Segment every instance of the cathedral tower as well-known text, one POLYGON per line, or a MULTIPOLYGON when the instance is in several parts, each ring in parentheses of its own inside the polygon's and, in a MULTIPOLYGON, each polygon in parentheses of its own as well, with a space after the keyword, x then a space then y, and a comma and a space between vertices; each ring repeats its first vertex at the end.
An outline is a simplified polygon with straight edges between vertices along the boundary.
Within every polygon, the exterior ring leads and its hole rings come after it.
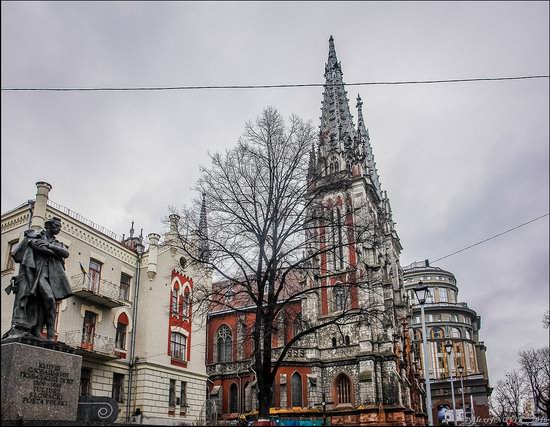
POLYGON ((386 191, 382 190, 363 113, 363 99, 356 96, 357 122, 355 126, 343 80, 342 66, 337 57, 332 35, 329 40, 329 52, 324 74, 325 82, 318 144, 311 149, 308 179, 311 203, 311 216, 317 224, 310 240, 315 252, 320 251, 320 256, 314 261, 314 273, 308 280, 308 285, 319 289, 318 294, 305 300, 302 315, 312 324, 324 322, 333 316, 335 323, 309 340, 309 346, 314 349, 320 364, 312 372, 319 381, 314 397, 320 402, 324 398, 331 401, 332 424, 350 424, 372 422, 380 424, 407 425, 423 423, 422 402, 418 380, 413 364, 408 326, 410 310, 403 286, 403 273, 399 263, 401 244, 394 226, 391 207, 386 191), (343 313, 347 313, 346 321, 335 320, 343 313))

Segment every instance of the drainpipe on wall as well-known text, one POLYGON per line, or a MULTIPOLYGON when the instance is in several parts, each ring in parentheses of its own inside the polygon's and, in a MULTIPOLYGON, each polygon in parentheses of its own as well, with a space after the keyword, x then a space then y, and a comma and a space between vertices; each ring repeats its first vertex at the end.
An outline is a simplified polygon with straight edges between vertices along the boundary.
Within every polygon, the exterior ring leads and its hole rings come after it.
POLYGON ((136 283, 134 293, 132 312, 132 320, 133 324, 130 351, 129 366, 128 389, 128 396, 126 406, 126 421, 129 422, 130 418, 130 410, 132 395, 133 372, 135 364, 135 347, 137 324, 137 320, 140 279, 141 261, 144 250, 144 246, 141 241, 136 246, 136 251, 138 256, 136 270, 136 283))

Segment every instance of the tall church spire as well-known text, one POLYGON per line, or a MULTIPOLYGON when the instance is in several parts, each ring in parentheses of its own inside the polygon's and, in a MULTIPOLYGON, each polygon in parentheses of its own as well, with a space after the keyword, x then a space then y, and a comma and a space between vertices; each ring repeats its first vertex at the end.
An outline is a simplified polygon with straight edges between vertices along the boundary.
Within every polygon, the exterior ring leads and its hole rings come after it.
POLYGON ((344 87, 343 76, 340 62, 338 62, 334 45, 334 40, 332 35, 329 40, 329 53, 327 62, 325 66, 325 83, 323 95, 321 123, 320 128, 320 150, 326 164, 327 173, 344 170, 349 162, 348 158, 352 148, 352 142, 355 137, 355 131, 352 116, 349 109, 349 101, 344 87))
POLYGON ((203 193, 200 217, 199 220, 199 225, 198 236, 199 240, 198 244, 199 254, 199 258, 204 261, 208 261, 210 254, 208 239, 207 219, 206 208, 206 195, 207 194, 203 193))

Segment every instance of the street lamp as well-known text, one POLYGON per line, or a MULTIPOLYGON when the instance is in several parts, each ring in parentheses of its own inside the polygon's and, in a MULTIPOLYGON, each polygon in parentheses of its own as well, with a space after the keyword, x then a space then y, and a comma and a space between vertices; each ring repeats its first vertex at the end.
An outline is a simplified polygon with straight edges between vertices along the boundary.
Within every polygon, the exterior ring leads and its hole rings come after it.
POLYGON ((461 390, 462 400, 462 407, 464 415, 464 422, 466 425, 466 420, 467 420, 466 416, 465 403, 464 391, 463 380, 464 367, 459 363, 458 367, 457 368, 460 375, 461 390))
POLYGON ((421 309, 421 313, 423 349, 423 368, 426 391, 426 402, 428 418, 428 425, 433 426, 432 402, 431 399, 431 388, 429 374, 428 355, 426 327, 425 322, 424 305, 426 302, 426 298, 429 293, 428 286, 424 285, 422 281, 419 281, 417 286, 413 288, 421 309))
POLYGON ((450 377, 451 385, 451 391, 453 411, 453 418, 455 427, 457 425, 456 412, 455 398, 454 391, 454 382, 452 372, 452 363, 453 361, 451 355, 453 348, 453 344, 449 339, 445 344, 445 349, 448 356, 447 357, 450 377))

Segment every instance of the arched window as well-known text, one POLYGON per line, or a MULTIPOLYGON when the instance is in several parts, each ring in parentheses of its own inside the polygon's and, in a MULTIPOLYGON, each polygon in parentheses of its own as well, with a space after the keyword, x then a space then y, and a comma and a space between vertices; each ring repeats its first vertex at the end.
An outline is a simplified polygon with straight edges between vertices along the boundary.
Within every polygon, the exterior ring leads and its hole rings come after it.
POLYGON ((336 237, 338 232, 337 230, 337 226, 335 218, 334 210, 332 208, 330 212, 331 235, 332 246, 330 254, 332 258, 332 262, 333 268, 335 271, 337 268, 337 241, 336 237))
POLYGON ((332 347, 335 348, 337 344, 337 341, 335 337, 332 337, 331 343, 332 341, 332 347))
POLYGON ((183 306, 182 311, 183 319, 187 319, 187 321, 190 317, 190 297, 189 288, 186 288, 184 293, 183 302, 183 306))
POLYGON ((444 338, 444 333, 442 329, 440 328, 431 328, 431 338, 434 339, 439 339, 444 338))
POLYGON ((350 344, 350 338, 347 334, 345 337, 345 345, 349 346, 350 344))
POLYGON ((336 400, 338 404, 351 403, 351 385, 350 381, 346 375, 340 374, 336 380, 336 400))
POLYGON ((334 311, 341 311, 345 309, 346 307, 346 295, 344 287, 340 285, 335 285, 333 288, 334 311))
POLYGON ((338 244, 338 251, 339 257, 340 269, 344 269, 344 249, 343 245, 342 226, 341 212, 339 208, 336 209, 337 222, 338 244))
POLYGON ((128 316, 124 313, 121 313, 117 321, 116 333, 115 342, 115 347, 119 349, 126 349, 126 342, 127 326, 129 322, 128 316))
POLYGON ((292 376, 292 390, 291 395, 292 393, 292 407, 302 407, 302 379, 301 375, 296 371, 292 376))
POLYGON ((232 413, 237 413, 238 411, 238 389, 236 384, 232 383, 229 390, 229 412, 232 413))
POLYGON ((455 327, 451 327, 450 329, 451 337, 454 338, 461 338, 461 333, 459 329, 455 327))
POLYGON ((339 170, 339 166, 338 159, 335 157, 337 156, 332 156, 330 160, 330 167, 329 165, 330 174, 337 173, 339 170))
POLYGON ((177 317, 178 315, 178 290, 177 283, 172 290, 171 295, 170 311, 171 315, 177 317))
POLYGON ((216 335, 217 345, 217 362, 228 362, 232 361, 232 336, 231 329, 226 325, 222 325, 218 330, 216 335))
POLYGON ((466 339, 468 340, 472 340, 471 332, 467 329, 465 331, 466 335, 466 339))

